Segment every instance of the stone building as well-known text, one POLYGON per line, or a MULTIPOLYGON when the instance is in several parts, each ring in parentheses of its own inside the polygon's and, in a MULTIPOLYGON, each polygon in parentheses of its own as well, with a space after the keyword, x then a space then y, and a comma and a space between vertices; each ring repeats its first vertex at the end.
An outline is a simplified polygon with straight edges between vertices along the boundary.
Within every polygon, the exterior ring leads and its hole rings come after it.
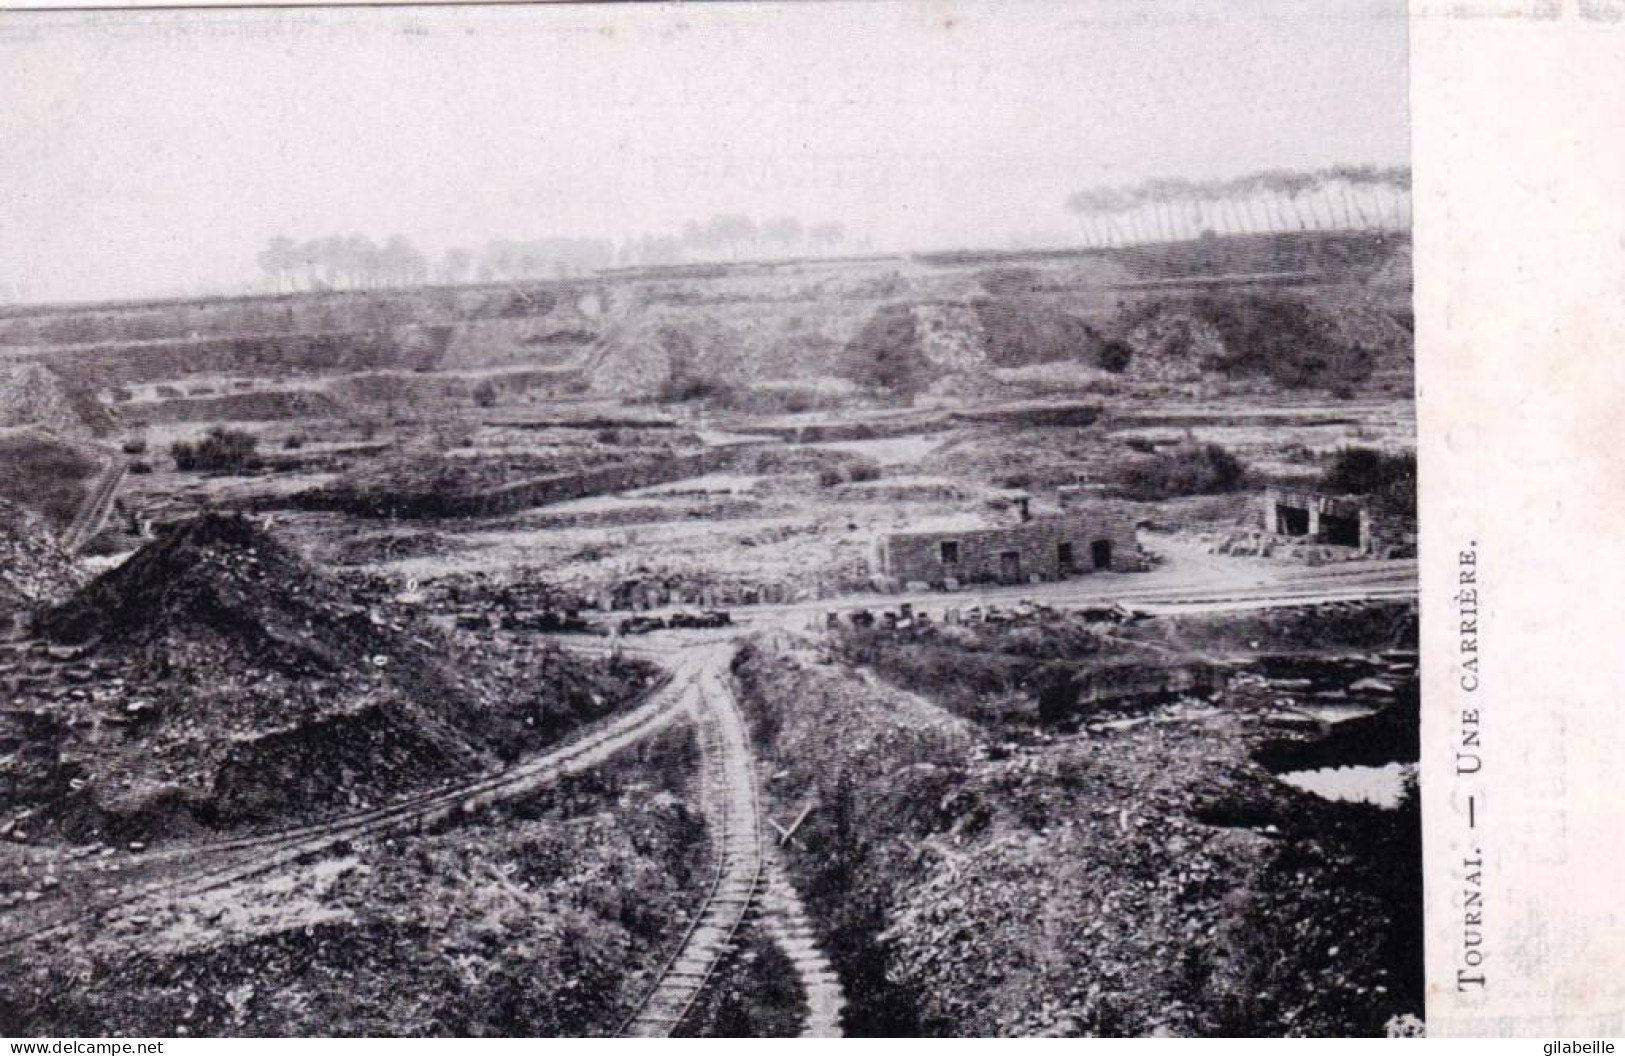
POLYGON ((878 572, 900 583, 925 583, 933 587, 973 583, 1023 583, 1063 579, 1098 571, 1138 571, 1146 567, 1136 539, 1134 518, 1107 504, 1073 506, 1062 512, 1029 515, 1023 502, 1019 521, 995 525, 979 514, 968 514, 924 523, 905 531, 891 533, 878 541, 876 560, 878 572))
POLYGON ((1299 538, 1322 545, 1348 547, 1363 554, 1396 556, 1415 553, 1416 525, 1415 518, 1356 496, 1335 496, 1309 491, 1272 487, 1265 490, 1263 505, 1264 531, 1288 538, 1299 538))

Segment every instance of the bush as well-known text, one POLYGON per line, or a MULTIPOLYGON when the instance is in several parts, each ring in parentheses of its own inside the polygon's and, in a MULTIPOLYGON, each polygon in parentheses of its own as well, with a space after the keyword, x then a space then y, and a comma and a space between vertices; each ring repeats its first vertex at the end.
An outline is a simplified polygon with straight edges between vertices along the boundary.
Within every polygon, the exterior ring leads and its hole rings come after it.
POLYGON ((292 434, 285 438, 282 445, 285 450, 297 450, 302 448, 305 442, 304 438, 298 434, 292 434))
POLYGON ((201 440, 194 444, 179 440, 171 445, 171 455, 178 470, 212 472, 235 471, 254 468, 260 463, 256 455, 258 439, 252 434, 245 431, 215 427, 201 440))
POLYGON ((821 487, 833 487, 844 483, 872 481, 880 479, 882 474, 879 464, 867 459, 857 458, 835 465, 822 467, 817 474, 821 487))
POLYGON ((1113 373, 1123 373, 1132 361, 1134 354, 1133 348, 1123 340, 1113 338, 1107 340, 1100 345, 1095 354, 1095 365, 1104 370, 1113 373))
POLYGON ((1214 443, 1186 443, 1173 450, 1125 467, 1119 478, 1119 488, 1130 497, 1144 501, 1152 501, 1179 496, 1228 493, 1245 486, 1246 466, 1223 447, 1214 443))
POLYGON ((670 375, 662 384, 657 396, 657 401, 663 403, 680 403, 700 401, 712 401, 726 404, 736 402, 738 397, 732 386, 722 380, 707 376, 684 373, 670 375))
POLYGON ((1321 490, 1331 493, 1368 496, 1414 514, 1416 507, 1417 477, 1416 457, 1414 453, 1389 454, 1372 448, 1353 447, 1340 450, 1322 477, 1321 490))
POLYGON ((498 399, 498 392, 493 382, 486 378, 474 387, 471 394, 475 404, 482 408, 489 408, 494 406, 498 399))
POLYGON ((135 460, 130 463, 128 468, 130 473, 140 475, 153 473, 153 467, 149 462, 142 460, 135 460))
POLYGON ((133 438, 125 441, 121 446, 121 450, 128 455, 139 455, 145 453, 147 449, 147 441, 143 438, 133 438))
POLYGON ((111 389, 112 397, 116 402, 129 402, 134 400, 134 393, 128 387, 118 386, 111 389))

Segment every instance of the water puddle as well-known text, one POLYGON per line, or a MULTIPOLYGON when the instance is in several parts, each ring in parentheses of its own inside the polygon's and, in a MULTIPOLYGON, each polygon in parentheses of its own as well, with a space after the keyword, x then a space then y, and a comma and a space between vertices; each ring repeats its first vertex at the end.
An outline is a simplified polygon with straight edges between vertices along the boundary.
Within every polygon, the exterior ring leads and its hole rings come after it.
POLYGON ((1299 710, 1309 713, 1322 721, 1332 725, 1353 719, 1368 717, 1377 714, 1377 709, 1357 704, 1320 704, 1310 703, 1298 705, 1299 710))
POLYGON ((1394 762, 1379 766, 1352 766, 1293 771, 1279 774, 1280 779, 1300 789, 1333 801, 1346 802, 1361 802, 1389 809, 1399 807, 1407 781, 1415 776, 1416 764, 1394 762))

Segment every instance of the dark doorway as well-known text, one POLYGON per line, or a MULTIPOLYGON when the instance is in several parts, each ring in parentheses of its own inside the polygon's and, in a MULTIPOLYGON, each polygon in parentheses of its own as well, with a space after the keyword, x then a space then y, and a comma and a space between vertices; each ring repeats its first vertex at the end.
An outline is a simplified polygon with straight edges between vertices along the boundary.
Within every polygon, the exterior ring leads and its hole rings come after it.
POLYGON ((1358 517, 1342 517, 1322 513, 1320 520, 1321 533, 1323 541, 1331 545, 1357 547, 1361 545, 1360 523, 1358 517))
POLYGON ((1091 545, 1091 555, 1093 567, 1097 570, 1110 569, 1112 561, 1112 544, 1110 540, 1096 540, 1091 545))
POLYGON ((1006 583, 1019 583, 1021 579, 1021 568, 1020 553, 1016 551, 1005 551, 1000 554, 1000 560, 1001 580, 1006 583))
POLYGON ((1277 532, 1282 535, 1293 536, 1303 536, 1309 534, 1310 518, 1309 509, 1278 505, 1276 509, 1277 515, 1277 532))
POLYGON ((1060 574, 1067 575, 1074 571, 1074 550, 1071 542, 1059 542, 1057 548, 1057 561, 1060 574))

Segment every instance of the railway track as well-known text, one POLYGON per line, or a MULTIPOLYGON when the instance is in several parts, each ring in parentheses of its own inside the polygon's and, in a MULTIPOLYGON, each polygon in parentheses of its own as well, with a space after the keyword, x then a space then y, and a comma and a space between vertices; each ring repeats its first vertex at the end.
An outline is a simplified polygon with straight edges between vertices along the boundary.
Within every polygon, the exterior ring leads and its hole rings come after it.
POLYGON ((100 900, 58 896, 58 903, 72 902, 56 914, 36 906, 31 922, 21 929, 0 934, 0 949, 55 936, 80 924, 106 921, 157 898, 170 902, 202 894, 324 851, 343 841, 375 836, 429 824, 459 811, 469 811, 525 795, 564 776, 597 766, 615 754, 665 727, 681 713, 680 706, 696 683, 693 673, 679 670, 646 691, 643 703, 570 739, 566 744, 496 774, 317 824, 182 848, 185 862, 157 862, 152 869, 158 878, 131 892, 100 900))
POLYGON ((69 554, 77 553, 102 527, 117 495, 118 490, 128 471, 128 465, 121 461, 106 470, 97 484, 95 489, 78 511, 73 522, 63 536, 62 546, 69 554))
POLYGON ((660 1037, 675 1035, 693 1010, 701 994, 735 944, 738 932, 762 897, 766 884, 759 801, 744 723, 730 691, 713 668, 701 675, 697 683, 701 713, 704 793, 715 831, 715 868, 707 889, 685 932, 620 1032, 621 1036, 660 1037))

